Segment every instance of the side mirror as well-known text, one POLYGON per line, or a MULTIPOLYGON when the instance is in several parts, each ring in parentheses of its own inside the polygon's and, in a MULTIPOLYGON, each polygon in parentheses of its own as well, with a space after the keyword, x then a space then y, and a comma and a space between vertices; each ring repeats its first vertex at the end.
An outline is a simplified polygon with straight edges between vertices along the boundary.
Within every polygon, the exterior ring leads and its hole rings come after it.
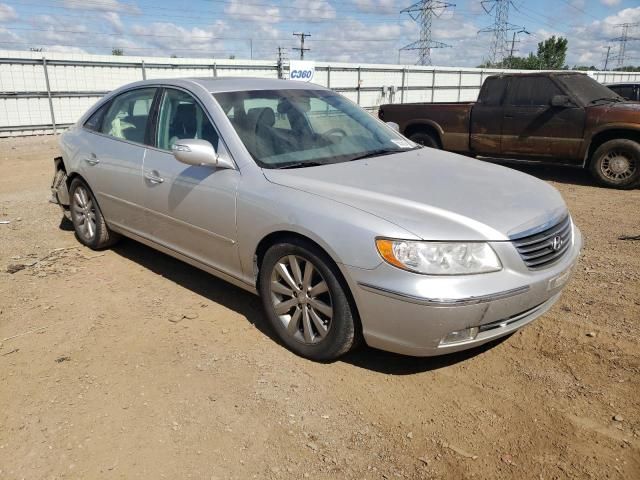
POLYGON ((387 126, 388 126, 397 132, 400 133, 400 128, 398 124, 394 122, 386 122, 387 126))
POLYGON ((220 168, 235 168, 231 160, 220 157, 210 142, 200 139, 179 139, 172 147, 172 151, 175 158, 179 161, 186 164, 196 166, 212 166, 220 168))
POLYGON ((573 104, 570 99, 567 95, 554 95, 551 100, 550 104, 552 105, 550 106, 564 108, 572 106, 573 104))

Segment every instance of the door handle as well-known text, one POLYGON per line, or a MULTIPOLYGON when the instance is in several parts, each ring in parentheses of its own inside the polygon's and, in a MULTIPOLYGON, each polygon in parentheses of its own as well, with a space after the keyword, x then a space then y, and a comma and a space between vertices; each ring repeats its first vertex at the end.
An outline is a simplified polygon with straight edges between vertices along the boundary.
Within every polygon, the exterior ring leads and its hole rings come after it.
POLYGON ((149 172, 145 172, 144 177, 151 183, 156 184, 160 184, 164 182, 164 178, 161 177, 153 174, 154 173, 149 172))
POLYGON ((85 158, 84 161, 88 164, 92 166, 93 166, 97 165, 100 161, 94 153, 93 152, 90 156, 85 158))

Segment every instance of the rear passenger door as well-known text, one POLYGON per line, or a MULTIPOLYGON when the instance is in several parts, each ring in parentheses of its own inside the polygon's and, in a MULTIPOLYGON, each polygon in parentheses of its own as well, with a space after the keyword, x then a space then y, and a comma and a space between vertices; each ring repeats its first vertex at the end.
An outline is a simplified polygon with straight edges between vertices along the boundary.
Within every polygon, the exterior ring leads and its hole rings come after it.
POLYGON ((153 146, 148 148, 144 159, 143 174, 143 202, 148 214, 148 219, 146 236, 158 244, 225 273, 234 274, 240 270, 236 234, 236 192, 241 173, 236 169, 219 168, 212 166, 192 166, 177 161, 170 148, 180 139, 200 139, 209 141, 220 155, 230 157, 208 114, 196 98, 189 92, 175 88, 165 88, 160 97, 153 146))
POLYGON ((124 228, 138 234, 143 230, 144 218, 142 203, 142 194, 143 186, 142 167, 150 124, 149 116, 157 88, 138 88, 121 93, 100 109, 85 123, 81 138, 80 156, 81 172, 96 196, 102 211, 108 223, 124 228))
POLYGON ((508 79, 504 77, 490 77, 485 80, 478 102, 472 106, 470 125, 470 148, 473 153, 481 155, 499 155, 501 152, 501 146, 503 123, 503 107, 502 103, 505 96, 508 79))
POLYGON ((505 102, 503 125, 502 156, 548 159, 563 161, 577 159, 583 142, 585 115, 584 109, 578 106, 562 107, 551 107, 551 99, 556 95, 563 95, 564 92, 549 76, 539 76, 511 77, 505 102))

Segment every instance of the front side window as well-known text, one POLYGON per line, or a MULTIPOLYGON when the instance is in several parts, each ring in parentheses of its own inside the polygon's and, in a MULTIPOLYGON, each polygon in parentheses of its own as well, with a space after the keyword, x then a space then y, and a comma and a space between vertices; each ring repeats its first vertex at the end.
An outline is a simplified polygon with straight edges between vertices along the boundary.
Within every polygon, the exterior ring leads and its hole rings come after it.
POLYGON ((264 168, 300 167, 354 160, 361 158, 399 152, 416 146, 340 95, 330 91, 293 89, 289 90, 267 90, 218 93, 214 95, 249 152, 257 163, 264 168))
POLYGON ((622 97, 627 100, 634 100, 635 95, 634 91, 634 87, 629 85, 624 85, 622 86, 613 86, 609 87, 611 90, 622 97))
POLYGON ((149 118, 149 114, 153 101, 156 90, 155 88, 149 88, 145 89, 138 89, 123 93, 112 100, 102 122, 101 128, 101 132, 110 136, 142 144, 145 140, 145 135, 149 118))
POLYGON ((214 148, 218 149, 218 135, 201 106, 195 100, 190 94, 179 90, 167 89, 164 94, 161 102, 157 135, 157 147, 166 150, 171 150, 172 146, 179 140, 186 139, 200 139, 209 141, 214 148))
POLYGON ((550 78, 539 76, 541 77, 512 77, 509 88, 510 92, 509 98, 507 104, 514 106, 549 106, 553 96, 562 94, 562 92, 550 78))
POLYGON ((556 77, 567 89, 585 105, 593 105, 601 103, 617 102, 622 101, 622 98, 614 92, 587 75, 583 74, 557 74, 556 77))
POLYGON ((103 120, 106 112, 110 105, 110 103, 108 102, 102 106, 91 115, 88 120, 84 123, 84 127, 92 131, 96 132, 100 132, 103 120))

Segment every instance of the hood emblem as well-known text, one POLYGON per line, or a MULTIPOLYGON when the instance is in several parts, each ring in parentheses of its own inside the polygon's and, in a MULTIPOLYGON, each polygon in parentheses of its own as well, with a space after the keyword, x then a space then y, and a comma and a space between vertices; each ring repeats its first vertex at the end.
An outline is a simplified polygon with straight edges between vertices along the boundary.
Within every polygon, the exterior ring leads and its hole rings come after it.
POLYGON ((564 241, 561 236, 558 235, 553 238, 551 245, 551 249, 555 252, 559 251, 563 245, 564 241))

